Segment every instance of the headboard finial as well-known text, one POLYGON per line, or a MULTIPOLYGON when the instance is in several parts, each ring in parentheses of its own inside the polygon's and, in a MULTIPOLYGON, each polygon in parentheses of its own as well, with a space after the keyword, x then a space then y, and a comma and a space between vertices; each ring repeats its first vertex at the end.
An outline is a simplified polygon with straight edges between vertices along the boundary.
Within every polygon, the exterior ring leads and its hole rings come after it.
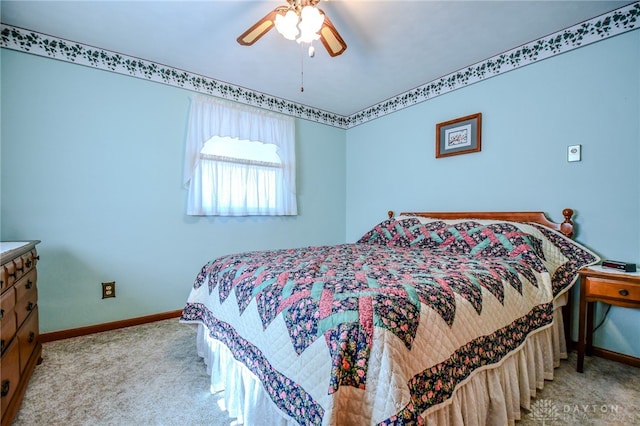
POLYGON ((389 219, 392 219, 394 217, 394 213, 391 209, 390 211, 389 209, 388 214, 389 219))
POLYGON ((572 217, 574 213, 573 209, 567 208, 562 211, 564 218, 563 222, 560 226, 560 231, 569 238, 573 237, 574 230, 574 226, 572 221, 572 217))

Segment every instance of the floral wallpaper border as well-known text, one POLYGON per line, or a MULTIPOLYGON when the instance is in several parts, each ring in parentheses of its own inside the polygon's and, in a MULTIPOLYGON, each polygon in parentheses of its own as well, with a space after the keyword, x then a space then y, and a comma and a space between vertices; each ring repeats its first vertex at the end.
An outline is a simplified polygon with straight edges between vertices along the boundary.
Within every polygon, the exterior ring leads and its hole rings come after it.
POLYGON ((353 127, 371 120, 452 91, 541 60, 617 35, 633 30, 638 28, 638 20, 640 16, 640 2, 636 2, 619 9, 584 22, 518 47, 447 75, 390 99, 372 106, 349 117, 348 122, 348 127, 353 127))
POLYGON ((21 51, 153 81, 202 93, 341 128, 347 129, 489 78, 625 32, 637 29, 640 16, 640 0, 624 7, 523 45, 442 77, 365 109, 350 116, 345 116, 303 105, 176 68, 78 43, 3 24, 0 25, 0 47, 21 51))

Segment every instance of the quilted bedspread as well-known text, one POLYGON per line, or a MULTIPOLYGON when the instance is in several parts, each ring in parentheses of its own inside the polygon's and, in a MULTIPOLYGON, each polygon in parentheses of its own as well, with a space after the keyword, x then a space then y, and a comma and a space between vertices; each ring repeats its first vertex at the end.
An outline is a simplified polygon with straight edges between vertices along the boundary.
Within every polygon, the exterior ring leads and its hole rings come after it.
POLYGON ((593 253, 556 232, 533 224, 502 222, 429 220, 415 217, 403 217, 380 222, 356 243, 244 253, 219 257, 202 266, 183 312, 182 321, 200 323, 260 380, 265 390, 282 412, 302 425, 357 424, 420 424, 425 413, 446 402, 461 384, 479 370, 498 365, 502 359, 522 345, 528 336, 552 323, 553 299, 573 285, 577 269, 599 260, 593 253))

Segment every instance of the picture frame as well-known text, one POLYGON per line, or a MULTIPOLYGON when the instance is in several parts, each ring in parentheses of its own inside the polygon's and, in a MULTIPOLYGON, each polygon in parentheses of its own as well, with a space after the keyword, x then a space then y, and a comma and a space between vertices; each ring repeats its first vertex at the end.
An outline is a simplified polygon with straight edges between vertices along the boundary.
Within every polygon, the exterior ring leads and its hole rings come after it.
POLYGON ((481 137, 482 114, 478 113, 436 124, 436 158, 446 157, 477 152, 481 151, 481 137))

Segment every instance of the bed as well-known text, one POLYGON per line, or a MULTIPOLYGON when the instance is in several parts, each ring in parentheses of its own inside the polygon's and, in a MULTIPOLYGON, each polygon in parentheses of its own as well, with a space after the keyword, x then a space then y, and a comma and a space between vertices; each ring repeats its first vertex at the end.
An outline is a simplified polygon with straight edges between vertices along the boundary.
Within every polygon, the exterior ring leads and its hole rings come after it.
POLYGON ((196 347, 211 377, 211 392, 221 392, 230 416, 247 425, 461 425, 512 424, 521 417, 521 408, 530 409, 531 400, 567 354, 562 309, 567 303, 567 294, 577 278, 577 270, 600 260, 596 254, 571 239, 573 232, 572 209, 563 210, 564 222, 555 224, 541 212, 421 212, 393 214, 370 229, 356 243, 241 253, 214 258, 198 272, 180 320, 198 327, 196 347))

